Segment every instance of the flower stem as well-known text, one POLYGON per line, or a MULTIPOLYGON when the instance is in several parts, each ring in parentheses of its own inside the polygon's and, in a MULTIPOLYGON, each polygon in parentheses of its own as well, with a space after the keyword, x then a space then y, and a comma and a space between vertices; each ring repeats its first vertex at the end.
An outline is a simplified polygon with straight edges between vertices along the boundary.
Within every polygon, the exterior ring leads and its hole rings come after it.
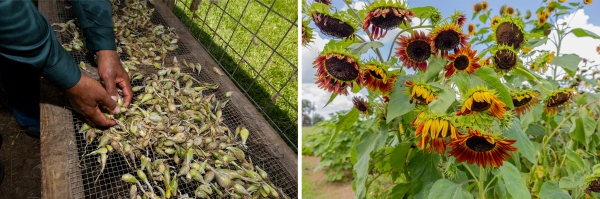
POLYGON ((481 199, 485 199, 484 179, 484 171, 485 169, 481 167, 479 167, 480 172, 479 177, 478 186, 479 184, 479 198, 481 199))

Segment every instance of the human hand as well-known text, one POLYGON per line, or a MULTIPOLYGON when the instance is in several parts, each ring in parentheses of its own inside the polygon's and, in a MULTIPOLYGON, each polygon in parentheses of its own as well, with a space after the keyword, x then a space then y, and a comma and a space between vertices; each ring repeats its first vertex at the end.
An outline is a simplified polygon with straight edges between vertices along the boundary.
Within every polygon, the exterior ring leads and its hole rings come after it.
POLYGON ((76 85, 70 88, 65 91, 69 100, 75 111, 79 113, 85 117, 88 124, 95 126, 112 126, 116 125, 116 121, 106 118, 100 110, 98 105, 102 105, 112 112, 114 114, 120 113, 120 109, 116 101, 112 99, 105 89, 102 86, 99 82, 83 74, 76 85))
POLYGON ((116 87, 118 86, 122 91, 123 95, 123 107, 128 107, 132 99, 133 94, 128 75, 122 66, 118 55, 116 51, 112 50, 101 50, 96 52, 97 58, 98 68, 98 72, 100 77, 103 82, 104 80, 104 85, 108 94, 113 100, 117 100, 118 95, 116 87))

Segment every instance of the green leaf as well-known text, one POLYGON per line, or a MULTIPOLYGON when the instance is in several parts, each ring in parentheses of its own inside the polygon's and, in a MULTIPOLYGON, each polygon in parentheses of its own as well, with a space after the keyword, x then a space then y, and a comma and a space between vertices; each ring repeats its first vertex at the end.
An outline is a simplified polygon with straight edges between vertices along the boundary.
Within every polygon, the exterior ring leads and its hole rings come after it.
POLYGON ((545 135, 545 131, 544 128, 539 125, 537 125, 533 124, 528 127, 526 131, 526 134, 537 136, 543 136, 545 135))
POLYGON ((514 165, 509 162, 505 162, 499 169, 502 174, 502 179, 504 180, 506 188, 511 196, 514 198, 525 199, 531 199, 530 193, 518 169, 514 165))
POLYGON ((579 171, 571 175, 569 175, 561 178, 559 182, 559 188, 564 189, 575 189, 579 187, 584 185, 585 181, 585 179, 581 171, 579 171))
POLYGON ((488 88, 492 88, 495 89, 499 96, 498 96, 500 100, 504 102, 510 109, 514 108, 510 94, 504 85, 499 79, 497 73, 492 69, 488 67, 482 67, 473 73, 474 76, 479 78, 485 82, 488 86, 488 88))
POLYGON ((452 80, 458 88, 461 94, 465 94, 467 91, 471 86, 470 80, 468 74, 466 73, 460 72, 453 75, 452 76, 452 80))
POLYGON ((390 101, 388 107, 388 113, 386 119, 388 123, 397 117, 401 116, 411 111, 415 108, 415 105, 410 103, 410 98, 405 91, 407 87, 404 87, 405 76, 399 76, 390 95, 390 101))
POLYGON ((440 156, 435 153, 425 153, 420 150, 415 150, 415 156, 411 158, 407 168, 411 176, 412 182, 412 189, 413 193, 420 193, 424 191, 425 185, 432 183, 443 177, 441 173, 437 168, 440 162, 440 156))
POLYGON ((334 132, 329 140, 328 145, 330 145, 334 139, 337 136, 341 129, 345 128, 350 127, 358 120, 359 116, 359 111, 355 108, 354 108, 344 116, 342 117, 340 117, 339 121, 336 125, 335 131, 334 132))
POLYGON ((536 152, 532 143, 522 129, 519 120, 515 118, 512 125, 511 124, 510 128, 504 130, 504 134, 507 138, 517 140, 517 142, 513 145, 518 148, 518 152, 520 153, 528 160, 532 163, 536 163, 535 155, 535 151, 536 152))
POLYGON ((403 198, 409 190, 410 188, 410 184, 406 183, 399 183, 393 187, 390 196, 391 194, 391 198, 403 198))
POLYGON ((576 71, 578 70, 578 64, 581 62, 582 58, 575 54, 564 54, 562 55, 554 58, 553 62, 552 64, 563 67, 563 68, 570 76, 574 76, 576 71))
POLYGON ((533 38, 527 41, 524 47, 529 48, 534 48, 542 45, 546 43, 548 39, 547 37, 542 37, 544 38, 533 38))
POLYGON ((565 153, 567 157, 568 160, 572 162, 576 166, 579 171, 583 170, 585 168, 583 160, 584 161, 578 154, 567 148, 565 148, 565 153))
POLYGON ((600 36, 590 31, 580 28, 574 28, 576 29, 572 29, 571 31, 575 36, 580 37, 590 37, 596 39, 600 39, 600 36))
POLYGON ((428 82, 433 78, 437 77, 440 72, 445 66, 446 62, 445 60, 441 58, 435 57, 436 58, 432 58, 428 65, 427 69, 424 74, 425 80, 427 82, 428 82))
POLYGON ((581 109, 580 113, 579 114, 581 117, 576 118, 575 123, 575 127, 574 131, 570 132, 570 134, 573 138, 574 140, 578 141, 583 144, 587 147, 589 147, 588 145, 591 140, 589 139, 590 137, 594 132, 596 128, 597 123, 596 122, 592 117, 588 117, 588 110, 586 109, 581 109))
POLYGON ((403 171, 405 166, 406 166, 406 158, 412 144, 411 142, 402 142, 395 146, 395 147, 391 155, 389 163, 390 165, 394 165, 393 168, 395 170, 401 172, 403 171))
POLYGON ((349 49, 351 53, 357 55, 361 55, 365 53, 370 49, 376 50, 375 49, 385 46, 384 45, 384 44, 378 41, 369 41, 371 42, 355 43, 354 43, 348 46, 347 49, 349 49))
POLYGON ((482 28, 476 33, 477 35, 482 34, 488 33, 490 29, 491 28, 485 27, 483 28, 482 28))
POLYGON ((415 15, 416 17, 421 18, 429 18, 431 15, 433 13, 438 9, 432 6, 425 6, 423 7, 419 7, 411 8, 410 11, 412 11, 415 15))
POLYGON ((357 161, 353 168, 356 174, 355 184, 356 186, 356 191, 355 198, 364 198, 366 195, 366 185, 369 167, 370 157, 370 153, 375 150, 379 150, 385 143, 385 142, 388 137, 388 131, 382 131, 378 133, 373 133, 367 132, 363 134, 361 138, 361 142, 355 148, 357 156, 357 161))
POLYGON ((438 83, 432 83, 431 85, 436 88, 440 89, 441 91, 438 98, 434 100, 428 105, 430 110, 433 112, 442 114, 445 113, 455 100, 456 99, 456 95, 453 89, 450 88, 442 85, 438 83))
POLYGON ((546 181, 542 186, 539 194, 540 198, 541 199, 569 199, 571 198, 566 191, 560 189, 557 182, 552 181, 546 181))
POLYGON ((479 20, 484 24, 486 24, 486 22, 489 17, 489 14, 491 13, 485 13, 481 15, 480 14, 479 20))
POLYGON ((328 101, 324 106, 323 109, 325 107, 333 101, 337 96, 337 94, 336 93, 332 93, 328 101))
MULTIPOLYGON (((322 51, 325 51, 329 49, 346 49, 346 48, 354 43, 359 42, 357 39, 349 39, 345 40, 331 40, 324 46, 324 50, 322 51)), ((314 3, 313 5, 315 5, 314 3)))
POLYGON ((463 189, 458 185, 447 179, 443 178, 438 180, 433 184, 433 185, 428 196, 429 199, 470 199, 474 198, 472 194, 468 192, 463 189))

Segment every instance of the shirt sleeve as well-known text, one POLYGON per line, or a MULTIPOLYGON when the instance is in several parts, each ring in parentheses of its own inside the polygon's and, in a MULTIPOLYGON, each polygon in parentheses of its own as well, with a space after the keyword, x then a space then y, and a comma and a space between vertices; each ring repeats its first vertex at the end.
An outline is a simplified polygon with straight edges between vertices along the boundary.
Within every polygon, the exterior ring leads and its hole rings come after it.
POLYGON ((84 38, 83 41, 87 49, 91 51, 106 50, 116 50, 115 38, 113 30, 112 9, 110 2, 107 0, 70 0, 76 15, 81 28, 82 28, 84 38))

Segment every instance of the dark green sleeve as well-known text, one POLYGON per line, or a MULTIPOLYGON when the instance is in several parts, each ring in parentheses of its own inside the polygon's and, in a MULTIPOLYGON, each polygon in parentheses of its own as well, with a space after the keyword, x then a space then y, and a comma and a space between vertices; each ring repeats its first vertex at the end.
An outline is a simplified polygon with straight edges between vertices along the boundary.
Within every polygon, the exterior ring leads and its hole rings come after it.
POLYGON ((84 43, 87 49, 91 51, 106 50, 116 50, 115 39, 113 27, 111 4, 108 0, 71 0, 72 7, 77 17, 79 23, 83 31, 84 43))
MULTIPOLYGON (((75 62, 58 41, 50 24, 38 11, 31 1, 0 1, 0 56, 17 62, 24 63, 19 67, 32 67, 39 71, 43 77, 56 86, 61 89, 67 89, 75 85, 79 80, 81 76, 80 70, 75 62)), ((4 65, 0 62, 0 67, 16 67, 4 65)))

